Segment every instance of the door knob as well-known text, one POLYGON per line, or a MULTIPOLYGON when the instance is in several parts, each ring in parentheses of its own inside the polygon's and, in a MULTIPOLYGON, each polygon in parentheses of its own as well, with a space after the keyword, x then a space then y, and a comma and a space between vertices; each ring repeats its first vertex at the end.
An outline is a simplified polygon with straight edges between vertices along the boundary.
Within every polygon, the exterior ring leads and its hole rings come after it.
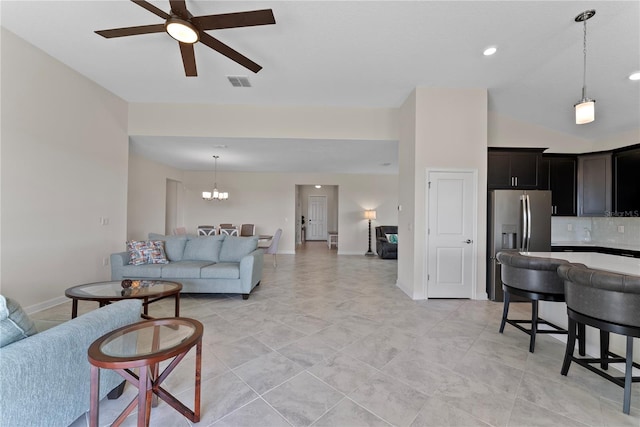
POLYGON ((466 240, 462 242, 468 244, 474 243, 473 242, 473 240, 469 239, 466 240))

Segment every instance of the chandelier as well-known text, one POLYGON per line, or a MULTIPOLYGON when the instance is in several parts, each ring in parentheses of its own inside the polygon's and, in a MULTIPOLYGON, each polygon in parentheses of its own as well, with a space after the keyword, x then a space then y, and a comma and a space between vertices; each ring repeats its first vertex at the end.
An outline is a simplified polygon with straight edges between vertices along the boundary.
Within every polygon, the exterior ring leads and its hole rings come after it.
POLYGON ((213 156, 215 162, 214 165, 214 187, 212 191, 202 191, 202 198, 209 201, 214 200, 227 200, 229 196, 228 192, 222 192, 217 189, 217 161, 219 157, 217 154, 213 156))
POLYGON ((583 75, 582 98, 579 102, 574 105, 575 111, 576 124, 586 124, 594 121, 595 117, 595 100, 587 97, 586 90, 586 78, 587 56, 587 20, 594 16, 596 12, 595 10, 588 10, 575 17, 575 22, 583 22, 583 75))

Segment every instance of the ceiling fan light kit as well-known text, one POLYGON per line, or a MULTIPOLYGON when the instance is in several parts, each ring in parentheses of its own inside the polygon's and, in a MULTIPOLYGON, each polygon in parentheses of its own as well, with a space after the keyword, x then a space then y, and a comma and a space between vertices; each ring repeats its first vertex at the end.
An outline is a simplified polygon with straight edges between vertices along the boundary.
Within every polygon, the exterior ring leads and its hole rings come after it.
POLYGON ((197 76, 197 72, 193 44, 198 42, 223 55, 255 73, 259 72, 262 68, 261 66, 204 31, 210 30, 245 27, 275 24, 275 20, 272 10, 268 9, 231 13, 197 16, 193 16, 187 9, 185 0, 170 0, 171 14, 167 13, 145 0, 130 0, 134 3, 166 21, 164 24, 155 24, 95 31, 99 35, 109 38, 165 32, 171 37, 178 41, 186 76, 197 76))
POLYGON ((176 40, 182 43, 193 44, 199 41, 199 33, 193 24, 176 16, 172 16, 166 21, 165 28, 167 33, 176 40))
POLYGON ((596 11, 592 9, 593 10, 587 10, 575 17, 575 22, 583 22, 583 75, 582 98, 578 103, 574 104, 576 124, 584 124, 592 122, 595 120, 595 100, 587 97, 586 90, 586 74, 587 52, 587 32, 586 21, 595 15, 596 11))

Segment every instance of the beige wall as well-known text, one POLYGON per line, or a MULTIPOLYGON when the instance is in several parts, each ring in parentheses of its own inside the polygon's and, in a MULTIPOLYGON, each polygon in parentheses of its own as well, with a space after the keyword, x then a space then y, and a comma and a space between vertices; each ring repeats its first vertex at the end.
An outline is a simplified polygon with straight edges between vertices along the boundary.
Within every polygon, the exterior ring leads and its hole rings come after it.
POLYGON ((110 268, 103 265, 103 259, 122 246, 126 236, 128 138, 127 133, 127 105, 124 101, 2 28, 2 91, 1 95, 2 187, 2 227, 1 242, 2 250, 1 293, 19 301, 27 310, 32 311, 52 303, 66 300, 64 290, 72 285, 110 278, 110 268), (108 218, 108 225, 100 225, 100 217, 108 218))

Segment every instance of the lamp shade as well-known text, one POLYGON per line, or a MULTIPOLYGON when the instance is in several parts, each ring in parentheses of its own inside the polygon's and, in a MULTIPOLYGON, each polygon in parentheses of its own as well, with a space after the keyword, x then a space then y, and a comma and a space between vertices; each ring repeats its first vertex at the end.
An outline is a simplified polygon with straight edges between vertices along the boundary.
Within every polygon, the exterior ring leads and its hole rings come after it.
POLYGON ((365 213, 365 219, 371 220, 375 220, 376 218, 376 211, 374 210, 366 210, 365 213))
POLYGON ((586 99, 575 105, 576 124, 584 124, 589 123, 594 121, 595 117, 595 100, 586 99))

